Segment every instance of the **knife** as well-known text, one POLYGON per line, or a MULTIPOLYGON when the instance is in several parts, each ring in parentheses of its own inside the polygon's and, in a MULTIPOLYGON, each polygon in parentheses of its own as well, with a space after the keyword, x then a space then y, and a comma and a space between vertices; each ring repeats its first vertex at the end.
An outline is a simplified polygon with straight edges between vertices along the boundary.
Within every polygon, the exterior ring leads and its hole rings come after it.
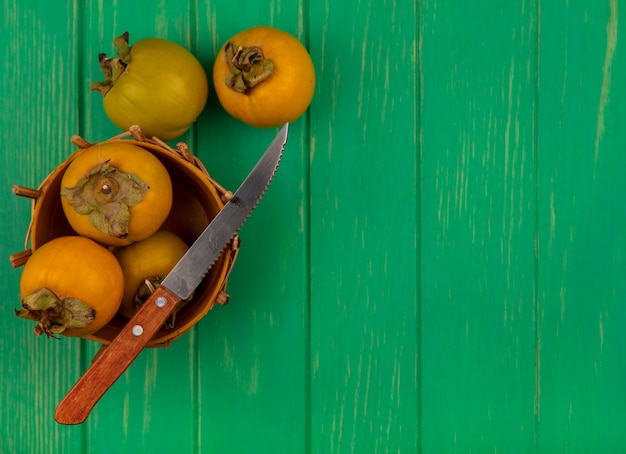
POLYGON ((79 424, 85 421, 92 409, 104 394, 124 372, 173 311, 177 303, 189 297, 199 284, 254 209, 269 186, 277 169, 288 134, 288 123, 286 123, 233 196, 213 219, 155 291, 79 379, 57 406, 54 419, 61 424, 79 424))

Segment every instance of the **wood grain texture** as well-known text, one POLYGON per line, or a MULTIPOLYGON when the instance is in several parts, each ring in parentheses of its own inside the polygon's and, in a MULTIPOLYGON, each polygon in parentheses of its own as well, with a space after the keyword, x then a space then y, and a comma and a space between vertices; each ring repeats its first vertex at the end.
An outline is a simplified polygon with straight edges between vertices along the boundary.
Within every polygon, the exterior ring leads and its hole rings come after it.
POLYGON ((423 86, 422 121, 421 221, 422 409, 422 447, 425 452, 466 452, 470 447, 477 452, 533 452, 536 437, 535 322, 536 151, 535 146, 536 100, 537 2, 522 0, 484 6, 476 2, 425 2, 421 10, 423 86))
MULTIPOLYGON (((307 313, 309 305, 308 282, 308 116, 306 115, 289 126, 289 138, 275 179, 252 216, 241 229, 242 246, 229 280, 230 304, 216 309, 198 324, 199 381, 203 384, 199 398, 201 450, 230 452, 304 452, 307 445, 307 313)), ((207 165, 214 178, 233 191, 239 185, 276 134, 278 129, 257 129, 245 126, 226 115, 213 92, 209 96, 208 107, 198 123, 198 155, 207 165)), ((304 27, 308 19, 304 1, 272 1, 250 5, 246 14, 234 14, 232 3, 206 1, 199 4, 199 22, 200 58, 211 68, 219 48, 238 31, 261 23, 278 26, 307 43, 308 32, 304 27)))
POLYGON ((626 437, 622 424, 626 417, 626 370, 622 360, 626 353, 623 331, 626 321, 624 302, 626 298, 623 226, 626 222, 625 198, 626 191, 622 172, 626 142, 623 132, 626 92, 623 84, 626 68, 626 49, 621 39, 626 21, 618 1, 606 1, 583 5, 557 1, 542 13, 540 74, 539 107, 539 144, 540 168, 539 229, 540 387, 541 395, 539 447, 543 452, 618 452, 626 449, 626 437))
POLYGON ((364 1, 356 4, 329 2, 312 4, 311 51, 320 71, 316 103, 311 108, 311 134, 312 140, 310 190, 311 318, 310 322, 311 364, 311 451, 316 452, 416 452, 418 445, 418 324, 417 251, 418 233, 417 62, 416 11, 408 2, 375 6, 373 2, 364 1))
MULTIPOLYGON (((110 444, 118 446, 121 451, 133 449, 146 450, 155 447, 166 452, 176 449, 192 453, 198 445, 197 412, 197 367, 194 336, 191 332, 190 338, 158 353, 149 350, 142 353, 120 380, 116 382, 99 403, 86 423, 88 427, 85 443, 95 452, 110 452, 110 444), (162 429, 168 425, 173 436, 162 429)), ((115 55, 113 37, 129 30, 131 42, 153 36, 169 39, 193 50, 192 36, 195 32, 195 22, 192 15, 192 1, 163 2, 137 1, 115 1, 111 2, 87 2, 80 8, 83 22, 82 62, 84 66, 83 74, 81 132, 88 140, 101 140, 116 134, 117 130, 105 116, 100 95, 87 89, 90 82, 103 79, 97 58, 99 52, 115 55)), ((179 138, 195 150, 193 131, 179 138)), ((96 353, 96 347, 89 345, 92 355, 96 353)))
POLYGON ((0 223, 2 232, 0 272, 2 276, 4 301, 0 327, 3 333, 0 343, 0 400, 4 409, 0 412, 0 453, 55 452, 79 453, 83 451, 82 429, 61 427, 53 419, 55 404, 84 365, 82 345, 78 342, 50 342, 33 334, 33 325, 16 318, 13 313, 14 308, 19 307, 19 270, 12 269, 7 257, 11 254, 22 250, 30 216, 31 201, 13 196, 11 190, 13 183, 35 188, 51 169, 51 164, 60 161, 68 144, 69 134, 78 127, 78 95, 75 90, 78 72, 75 62, 79 50, 71 38, 77 35, 75 23, 68 19, 75 16, 75 5, 70 1, 55 2, 33 1, 27 5, 5 0, 0 18, 3 29, 0 39, 0 60, 3 70, 0 86, 0 139, 2 146, 0 223))
MULTIPOLYGON (((626 187, 623 183, 626 56, 622 35, 626 21, 619 0, 588 2, 521 0, 507 1, 414 0, 342 2, 279 0, 242 5, 213 0, 160 1, 142 0, 31 2, 2 0, 0 138, 4 147, 0 198, 5 302, 0 324, 0 453, 272 452, 277 453, 626 452, 626 377, 624 340, 626 281, 626 187), (10 194, 13 183, 33 188, 72 151, 68 138, 77 132, 89 140, 103 140, 118 132, 104 114, 98 94, 89 92, 89 82, 101 79, 97 53, 113 53, 112 37, 128 29, 132 41, 151 36, 166 37, 193 50, 209 75, 219 47, 236 32, 257 24, 272 24, 297 36, 309 49, 317 71, 317 89, 310 110, 290 127, 290 136, 278 174, 267 195, 241 231, 241 252, 229 279, 230 305, 216 308, 168 349, 146 349, 104 396, 84 425, 69 428, 53 422, 54 407, 85 369, 99 345, 75 339, 48 341, 31 335, 32 326, 14 317, 20 271, 10 267, 8 256, 23 249, 31 201, 10 194)), ((184 139, 216 180, 229 189, 236 189, 277 131, 245 127, 223 112, 211 87, 207 108, 184 139)))

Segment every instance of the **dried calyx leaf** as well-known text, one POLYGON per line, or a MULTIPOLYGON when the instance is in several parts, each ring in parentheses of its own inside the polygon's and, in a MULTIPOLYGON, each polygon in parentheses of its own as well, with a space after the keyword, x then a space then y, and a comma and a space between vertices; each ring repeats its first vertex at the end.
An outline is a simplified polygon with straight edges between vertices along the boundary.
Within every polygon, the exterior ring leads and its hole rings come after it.
POLYGON ((98 91, 103 97, 111 89, 131 61, 131 47, 129 44, 129 33, 125 32, 113 40, 118 54, 118 58, 107 57, 106 53, 100 53, 98 56, 100 67, 105 77, 105 81, 92 83, 89 89, 98 91))
POLYGON ((268 79, 272 74, 274 70, 274 65, 272 61, 265 58, 262 49, 256 46, 245 47, 241 46, 236 46, 231 42, 227 42, 224 49, 224 54, 229 66, 231 72, 226 76, 225 82, 228 87, 236 91, 247 95, 253 87, 268 79))
POLYGON ((39 336, 45 334, 49 337, 57 337, 54 335, 63 333, 67 329, 77 329, 85 327, 92 323, 95 318, 96 314, 95 310, 78 299, 74 298, 61 298, 48 288, 42 288, 28 295, 22 300, 21 305, 22 309, 16 309, 15 314, 21 318, 38 322, 34 330, 35 334, 39 336))
POLYGON ((68 202, 79 214, 88 215, 92 225, 104 233, 117 238, 126 238, 128 234, 128 225, 130 221, 130 215, 129 208, 141 202, 149 189, 149 186, 133 174, 121 172, 116 168, 109 165, 109 160, 93 168, 85 177, 81 178, 73 188, 62 188, 61 196, 66 197, 68 202))

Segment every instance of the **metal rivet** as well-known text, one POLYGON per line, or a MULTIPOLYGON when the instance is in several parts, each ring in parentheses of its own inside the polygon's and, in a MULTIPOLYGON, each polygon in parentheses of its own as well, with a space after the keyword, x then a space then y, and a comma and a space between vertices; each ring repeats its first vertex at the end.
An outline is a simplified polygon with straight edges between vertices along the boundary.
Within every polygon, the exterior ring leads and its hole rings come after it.
POLYGON ((143 333, 143 327, 140 325, 136 325, 132 327, 132 331, 133 335, 137 336, 141 336, 143 333))
POLYGON ((156 298, 155 303, 157 307, 162 308, 166 306, 167 302, 166 298, 162 296, 160 296, 156 298))

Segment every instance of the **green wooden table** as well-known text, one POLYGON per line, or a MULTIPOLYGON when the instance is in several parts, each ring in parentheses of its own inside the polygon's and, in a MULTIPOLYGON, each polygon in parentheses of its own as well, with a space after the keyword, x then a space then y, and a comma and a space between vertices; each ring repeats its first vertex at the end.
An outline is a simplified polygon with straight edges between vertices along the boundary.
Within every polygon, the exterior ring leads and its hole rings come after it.
MULTIPOLYGON (((272 453, 622 452, 626 451, 626 187, 622 176, 626 162, 626 9, 618 9, 618 0, 549 1, 399 0, 394 2, 300 1, 239 2, 119 0, 114 1, 3 0, 0 51, 1 208, 3 305, 0 327, 0 453, 272 453), (314 101, 306 115, 293 124, 282 167, 262 204, 241 231, 242 249, 229 281, 230 305, 216 308, 170 348, 146 350, 100 402, 83 426, 58 426, 52 418, 57 403, 88 365, 99 345, 84 340, 34 338, 31 324, 15 318, 20 270, 10 267, 8 255, 21 250, 30 215, 30 202, 11 195, 12 184, 34 187, 74 149, 68 140, 74 133, 96 142, 118 133, 104 115, 98 94, 89 92, 89 82, 100 79, 97 52, 113 53, 112 38, 127 29, 134 40, 155 35, 181 43, 196 54, 209 73, 219 46, 237 31, 258 24, 271 24, 298 36, 310 51, 319 76, 314 101)), ((211 93, 207 108, 191 132, 182 137, 220 183, 234 190, 276 131, 252 129, 227 116, 211 93)))

